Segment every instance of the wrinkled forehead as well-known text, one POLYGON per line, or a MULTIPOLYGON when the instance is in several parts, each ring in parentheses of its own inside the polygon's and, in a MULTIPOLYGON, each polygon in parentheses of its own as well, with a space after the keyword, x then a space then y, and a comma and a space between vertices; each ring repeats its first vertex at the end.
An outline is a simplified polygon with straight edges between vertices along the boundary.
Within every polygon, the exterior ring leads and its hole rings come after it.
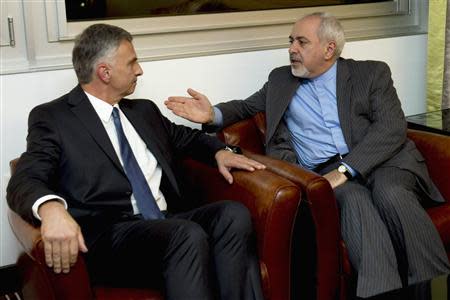
POLYGON ((310 40, 313 40, 318 39, 317 34, 318 29, 320 25, 320 17, 310 16, 301 19, 296 22, 293 27, 291 33, 291 37, 296 38, 300 37, 304 37, 310 40))

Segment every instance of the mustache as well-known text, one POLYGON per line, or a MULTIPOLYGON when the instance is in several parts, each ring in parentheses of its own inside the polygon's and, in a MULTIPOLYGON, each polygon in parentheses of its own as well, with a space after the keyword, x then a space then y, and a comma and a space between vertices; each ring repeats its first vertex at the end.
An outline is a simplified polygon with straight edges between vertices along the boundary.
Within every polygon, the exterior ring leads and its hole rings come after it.
POLYGON ((300 57, 293 54, 290 54, 289 57, 291 61, 297 61, 302 62, 302 59, 300 57))

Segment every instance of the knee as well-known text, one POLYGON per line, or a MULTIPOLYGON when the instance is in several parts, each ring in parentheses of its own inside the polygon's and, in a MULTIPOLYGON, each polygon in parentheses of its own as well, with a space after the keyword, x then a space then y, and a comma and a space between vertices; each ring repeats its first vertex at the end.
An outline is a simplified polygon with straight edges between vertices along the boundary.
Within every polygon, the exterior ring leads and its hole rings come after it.
POLYGON ((208 236, 202 228, 201 226, 193 222, 183 222, 178 228, 173 238, 172 242, 175 249, 180 249, 182 248, 188 250, 188 249, 196 251, 201 251, 201 249, 208 251, 208 236))
POLYGON ((225 222, 226 227, 231 231, 235 233, 242 233, 247 234, 252 231, 251 215, 249 211, 246 206, 241 203, 233 201, 225 201, 224 204, 225 204, 220 217, 221 222, 225 222))
POLYGON ((409 198, 414 195, 417 188, 417 181, 415 175, 408 171, 403 170, 399 170, 395 168, 390 168, 386 169, 382 169, 377 172, 372 180, 372 196, 375 201, 382 201, 386 199, 392 200, 397 203, 397 199, 405 199, 409 198))
POLYGON ((400 209, 408 203, 404 202, 414 199, 414 192, 401 184, 391 183, 386 183, 381 186, 375 186, 372 191, 372 196, 375 206, 380 207, 392 209, 400 209))

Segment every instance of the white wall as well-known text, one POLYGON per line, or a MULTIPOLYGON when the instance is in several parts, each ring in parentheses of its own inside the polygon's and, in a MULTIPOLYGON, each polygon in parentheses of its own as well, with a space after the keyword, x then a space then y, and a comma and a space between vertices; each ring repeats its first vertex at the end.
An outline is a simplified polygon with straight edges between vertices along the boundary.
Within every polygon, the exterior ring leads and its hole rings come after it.
MULTIPOLYGON (((168 96, 185 94, 186 87, 196 88, 208 95, 213 103, 229 99, 246 97, 261 87, 266 80, 271 69, 288 63, 287 49, 272 50, 172 60, 141 63, 144 74, 139 80, 137 88, 133 97, 141 97, 154 100, 168 117, 178 123, 194 125, 175 117, 165 109, 163 102, 168 96)), ((70 90, 76 83, 75 73, 71 70, 64 70, 19 74, 0 76, 1 97, 0 102, 0 169, 1 173, 0 208, 0 266, 14 263, 19 251, 19 247, 9 227, 6 215, 5 191, 9 174, 9 161, 19 155, 25 150, 28 112, 36 105, 56 98, 70 90)), ((394 83, 397 89, 404 110, 407 115, 425 112, 426 54, 427 35, 416 35, 395 38, 350 42, 345 47, 343 57, 383 60, 389 64, 392 70, 394 83)))

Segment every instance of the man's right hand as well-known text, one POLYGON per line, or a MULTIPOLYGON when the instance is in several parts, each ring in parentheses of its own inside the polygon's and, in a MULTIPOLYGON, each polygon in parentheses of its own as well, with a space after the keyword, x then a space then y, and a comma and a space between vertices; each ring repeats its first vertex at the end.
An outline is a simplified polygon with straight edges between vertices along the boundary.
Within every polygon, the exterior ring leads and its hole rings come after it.
POLYGON ((75 264, 78 256, 78 251, 87 252, 88 250, 86 246, 79 226, 76 222, 66 210, 63 204, 58 201, 53 201, 51 200, 44 203, 39 206, 38 213, 41 218, 41 234, 44 245, 46 265, 53 269, 55 273, 67 273, 70 271, 70 267, 75 264))
POLYGON ((323 176, 330 184, 332 188, 332 189, 336 189, 339 186, 343 184, 348 180, 346 176, 338 171, 339 170, 335 169, 324 175, 323 176))
POLYGON ((174 96, 170 97, 164 102, 168 109, 172 111, 176 115, 184 118, 188 120, 193 122, 206 124, 211 123, 214 119, 214 111, 211 104, 206 96, 190 88, 186 92, 193 97, 174 96))

